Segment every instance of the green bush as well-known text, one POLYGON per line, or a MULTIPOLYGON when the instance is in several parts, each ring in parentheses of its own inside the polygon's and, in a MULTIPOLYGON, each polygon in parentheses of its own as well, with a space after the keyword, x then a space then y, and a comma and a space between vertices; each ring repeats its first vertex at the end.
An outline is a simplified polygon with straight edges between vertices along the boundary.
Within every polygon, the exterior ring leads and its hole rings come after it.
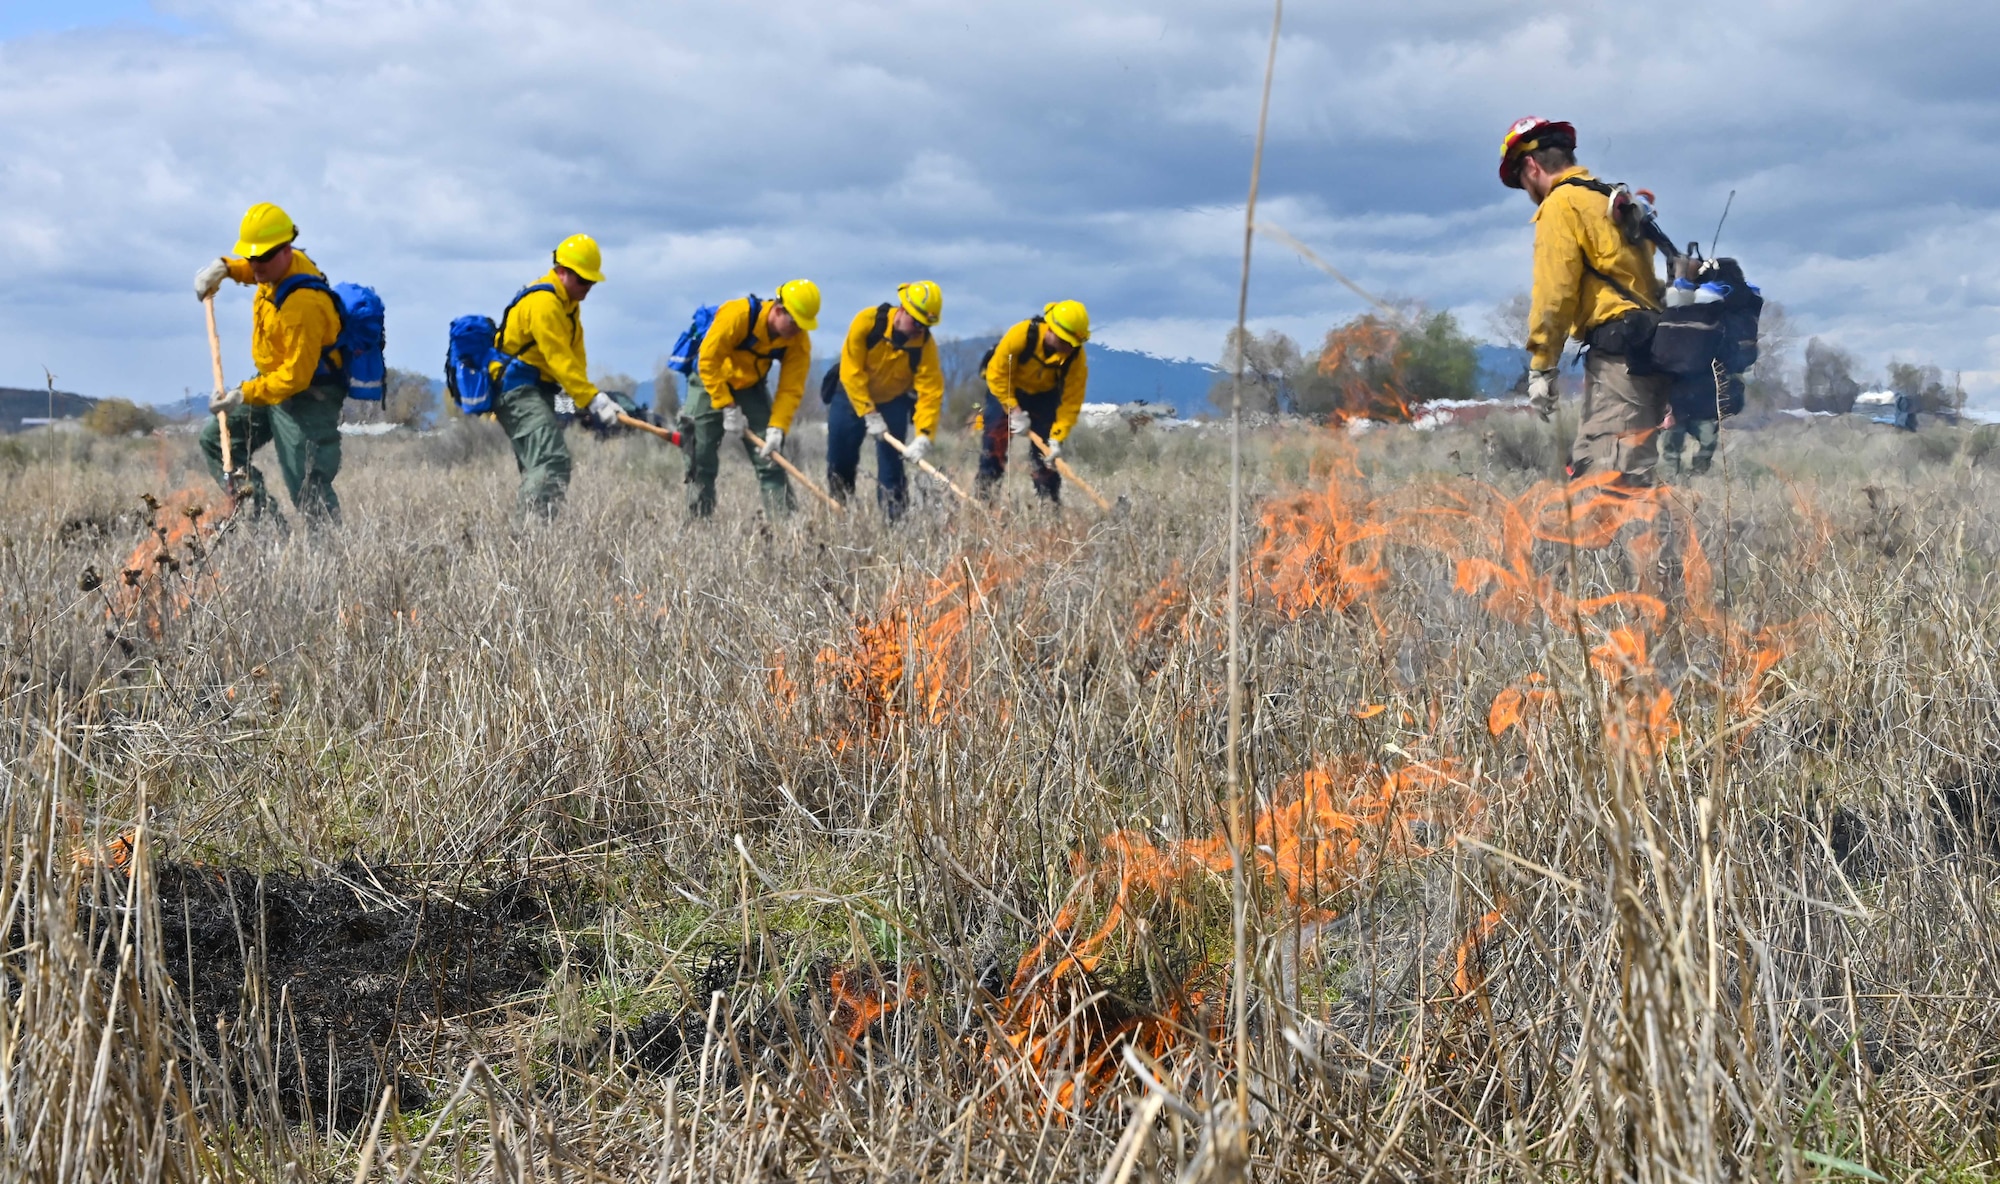
POLYGON ((125 399, 109 398, 100 401, 83 416, 82 423, 86 430, 105 436, 120 436, 150 433, 164 422, 162 416, 150 407, 143 407, 125 399))

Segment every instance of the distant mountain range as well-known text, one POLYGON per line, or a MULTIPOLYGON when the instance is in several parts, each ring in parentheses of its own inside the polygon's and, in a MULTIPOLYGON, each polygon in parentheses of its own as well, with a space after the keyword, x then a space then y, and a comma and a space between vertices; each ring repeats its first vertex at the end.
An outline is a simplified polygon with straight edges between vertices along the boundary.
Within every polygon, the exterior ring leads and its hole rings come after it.
MULTIPOLYGON (((1095 345, 1090 347, 1090 401, 1096 403, 1148 402, 1172 405, 1183 418, 1219 414, 1208 398, 1213 385, 1226 376, 1212 364, 1095 345)), ((1526 375, 1525 351, 1497 345, 1477 346, 1479 360, 1478 395, 1492 398, 1515 389, 1526 375)), ((0 388, 0 432, 20 431, 22 419, 46 417, 50 411, 47 391, 0 388)), ((971 371, 996 338, 989 336, 945 342, 945 364, 948 374, 971 371)), ((195 395, 155 407, 168 420, 191 420, 207 414, 207 396, 195 395)), ((56 418, 79 417, 97 400, 72 393, 56 393, 56 418)), ((634 398, 645 407, 653 403, 653 382, 640 382, 634 398)), ((827 362, 815 367, 809 386, 809 397, 815 399, 827 362)), ((442 405, 443 382, 432 380, 442 405)))
POLYGON ((22 430, 26 419, 66 419, 79 418, 95 406, 96 400, 72 393, 18 388, 0 388, 0 433, 14 433, 22 430))

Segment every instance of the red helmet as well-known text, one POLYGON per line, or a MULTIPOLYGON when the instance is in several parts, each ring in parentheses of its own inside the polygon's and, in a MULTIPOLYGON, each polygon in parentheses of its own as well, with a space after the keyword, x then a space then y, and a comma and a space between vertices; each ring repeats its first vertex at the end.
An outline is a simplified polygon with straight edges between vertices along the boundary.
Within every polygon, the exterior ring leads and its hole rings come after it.
POLYGON ((1520 174, 1523 158, 1530 153, 1546 147, 1559 147, 1573 151, 1577 142, 1573 124, 1531 116, 1514 122, 1504 139, 1499 172, 1500 181, 1509 188, 1522 188, 1520 174))

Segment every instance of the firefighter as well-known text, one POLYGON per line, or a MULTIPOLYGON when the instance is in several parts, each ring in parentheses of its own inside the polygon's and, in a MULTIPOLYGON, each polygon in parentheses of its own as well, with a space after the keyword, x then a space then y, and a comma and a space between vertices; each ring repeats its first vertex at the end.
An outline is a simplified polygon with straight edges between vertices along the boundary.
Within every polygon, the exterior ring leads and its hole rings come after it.
MULTIPOLYGON (((261 471, 247 462, 252 452, 270 442, 293 505, 309 523, 338 523, 341 508, 333 484, 341 465, 340 417, 347 390, 343 360, 334 345, 341 331, 341 313, 316 264, 294 245, 299 231, 287 213, 275 204, 259 203, 245 212, 233 256, 220 257, 201 268, 193 282, 198 301, 213 298, 224 279, 258 287, 253 303, 252 355, 258 375, 209 398, 210 411, 227 416, 234 460, 244 471, 251 514, 276 513, 261 471)), ((223 471, 219 422, 210 418, 199 439, 210 473, 227 489, 231 479, 223 471)))
POLYGON ((501 317, 497 345, 507 359, 495 363, 497 393, 492 414, 511 440, 520 476, 516 512, 523 518, 552 519, 564 503, 573 465, 563 431, 578 407, 600 428, 615 428, 621 415, 637 409, 598 389, 589 379, 580 305, 603 278, 601 249, 592 237, 578 233, 563 240, 553 252, 551 270, 517 294, 501 317))
POLYGON ((1671 379, 1650 369, 1646 354, 1663 293, 1654 269, 1654 244, 1624 231, 1613 215, 1616 199, 1575 160, 1575 130, 1569 123, 1530 118, 1515 123, 1504 140, 1499 172, 1503 185, 1524 190, 1536 205, 1533 280, 1528 338, 1531 403, 1546 421, 1557 407, 1556 368, 1567 340, 1573 337, 1586 344, 1582 414, 1568 469, 1572 478, 1613 470, 1631 484, 1651 481, 1671 379))
POLYGON ((876 440, 878 504, 889 519, 899 519, 907 506, 905 456, 881 437, 891 434, 906 445, 911 462, 922 458, 930 447, 940 415, 944 384, 936 345, 931 331, 941 317, 942 292, 936 282, 922 281, 899 286, 896 301, 860 310, 851 322, 837 367, 828 374, 827 468, 829 490, 844 503, 854 488, 863 441, 876 440))
POLYGON ((1068 299, 1046 305, 1043 313, 1010 328, 987 356, 983 368, 988 390, 983 412, 983 445, 976 486, 981 496, 991 498, 1006 471, 1011 437, 1032 432, 1046 442, 1047 452, 1029 445, 1032 480, 1039 495, 1059 504, 1061 479, 1053 465, 1079 416, 1088 383, 1085 345, 1090 335, 1088 311, 1082 303, 1068 299))
POLYGON ((771 300, 748 296, 720 304, 703 338, 695 371, 689 378, 683 418, 688 421, 683 447, 688 449, 688 512, 693 519, 713 514, 720 445, 725 434, 742 437, 746 430, 761 437, 761 447, 743 438, 743 445, 755 468, 768 515, 788 515, 795 502, 785 473, 771 458, 783 441, 800 404, 811 360, 810 331, 815 328, 822 298, 815 283, 800 278, 782 285, 771 300), (775 397, 768 383, 773 362, 782 367, 775 397))

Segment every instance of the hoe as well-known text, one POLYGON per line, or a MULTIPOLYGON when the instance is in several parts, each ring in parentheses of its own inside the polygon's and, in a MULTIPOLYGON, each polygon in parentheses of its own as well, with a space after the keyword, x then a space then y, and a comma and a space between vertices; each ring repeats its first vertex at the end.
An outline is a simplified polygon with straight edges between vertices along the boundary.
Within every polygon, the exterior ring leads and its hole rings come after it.
MULTIPOLYGON (((233 462, 232 444, 226 412, 217 412, 222 461, 228 493, 232 499, 239 495, 239 473, 233 462)), ((208 340, 210 346, 215 394, 220 395, 225 391, 225 382, 212 296, 204 299, 208 340)))
MULTIPOLYGON (((1067 463, 1058 457, 1053 462, 1055 468, 1062 477, 1078 486, 1098 505, 1101 511, 1108 513, 1112 512, 1113 506, 1090 485, 1079 476, 1075 472, 1067 463)), ((1050 448, 1038 434, 1029 431, 1028 438, 1036 449, 1046 456, 1050 448)))

